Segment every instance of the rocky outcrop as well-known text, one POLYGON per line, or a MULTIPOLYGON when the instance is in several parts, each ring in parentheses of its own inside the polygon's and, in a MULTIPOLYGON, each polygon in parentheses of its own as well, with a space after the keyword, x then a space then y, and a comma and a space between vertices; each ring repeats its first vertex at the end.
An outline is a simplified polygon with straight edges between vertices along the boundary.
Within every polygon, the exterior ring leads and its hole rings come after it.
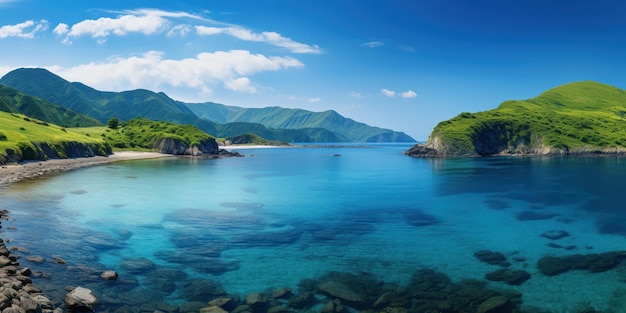
POLYGON ((65 141, 56 143, 36 142, 22 142, 18 143, 19 150, 10 149, 6 149, 5 155, 0 155, 0 164, 18 163, 23 161, 36 160, 42 161, 50 159, 60 159, 86 157, 101 156, 107 156, 112 154, 112 147, 107 143, 87 143, 72 141, 65 141))
POLYGON ((600 156, 605 155, 626 156, 626 148, 619 148, 615 147, 603 148, 588 146, 576 148, 560 147, 552 147, 544 145, 540 138, 536 138, 534 145, 529 145, 524 142, 518 142, 512 145, 506 142, 507 138, 500 130, 496 129, 492 132, 484 131, 474 137, 473 141, 467 148, 455 142, 442 140, 438 136, 423 144, 416 144, 404 153, 406 155, 416 157, 469 157, 492 156, 600 156))
POLYGON ((160 153, 178 155, 184 155, 199 156, 208 154, 211 155, 215 155, 219 154, 219 148, 217 142, 213 139, 208 139, 201 142, 197 145, 191 145, 181 140, 169 138, 165 138, 154 143, 154 148, 156 148, 160 153))

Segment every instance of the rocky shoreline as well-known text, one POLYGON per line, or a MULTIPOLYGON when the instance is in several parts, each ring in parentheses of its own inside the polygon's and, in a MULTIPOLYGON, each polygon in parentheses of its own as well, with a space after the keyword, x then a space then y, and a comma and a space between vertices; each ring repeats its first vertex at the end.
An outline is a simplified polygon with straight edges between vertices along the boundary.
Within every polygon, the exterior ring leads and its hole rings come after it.
MULTIPOLYGON (((42 290, 33 285, 31 277, 32 271, 27 267, 20 267, 17 256, 13 255, 7 247, 4 240, 0 239, 0 309, 2 313, 20 313, 24 312, 29 313, 59 313, 64 311, 60 308, 54 308, 51 300, 43 294, 42 290)), ((0 210, 0 225, 2 220, 8 220, 8 210, 0 210)))

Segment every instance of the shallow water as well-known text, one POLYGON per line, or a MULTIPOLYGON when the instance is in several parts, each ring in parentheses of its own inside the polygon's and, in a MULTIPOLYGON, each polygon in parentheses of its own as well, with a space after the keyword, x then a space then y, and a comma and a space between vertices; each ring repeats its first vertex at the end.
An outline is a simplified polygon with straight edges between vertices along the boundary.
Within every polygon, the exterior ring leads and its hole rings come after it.
POLYGON ((11 220, 5 223, 17 230, 5 230, 3 237, 11 240, 10 244, 28 249, 22 256, 44 255, 46 263, 21 262, 32 269, 43 271, 47 276, 34 281, 60 302, 66 285, 92 287, 100 297, 112 303, 131 290, 145 289, 143 301, 165 301, 177 305, 190 299, 184 288, 196 278, 210 279, 230 294, 243 295, 286 286, 296 290, 303 279, 319 277, 331 271, 359 273, 367 272, 386 282, 406 284, 415 270, 427 268, 445 273, 456 281, 466 278, 484 279, 484 275, 495 268, 476 259, 473 252, 486 249, 526 259, 512 264, 512 268, 528 270, 532 278, 517 287, 491 282, 490 286, 519 290, 525 304, 560 312, 572 311, 584 304, 620 313, 622 303, 626 303, 626 270, 621 266, 606 272, 571 271, 557 276, 543 276, 534 266, 541 257, 626 250, 626 220, 622 182, 626 174, 626 159, 606 158, 536 158, 414 159, 401 154, 409 145, 373 145, 368 148, 304 148, 242 150, 247 157, 203 160, 182 158, 134 161, 78 170, 51 177, 11 185, 0 191, 0 208, 9 208, 11 220), (102 282, 95 273, 104 269, 118 270, 119 282, 102 282), (571 235, 555 241, 541 236, 542 232, 562 229, 571 235), (54 258, 66 259, 67 265, 55 264, 54 258))

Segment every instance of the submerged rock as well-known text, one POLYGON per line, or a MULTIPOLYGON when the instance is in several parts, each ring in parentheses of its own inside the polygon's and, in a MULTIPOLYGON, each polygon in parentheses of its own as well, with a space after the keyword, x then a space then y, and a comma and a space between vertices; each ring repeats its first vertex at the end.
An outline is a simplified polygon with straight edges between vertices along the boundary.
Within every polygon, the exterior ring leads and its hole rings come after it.
POLYGON ((614 251, 597 254, 586 254, 588 255, 576 254, 562 257, 548 256, 542 258, 537 262, 537 267, 542 274, 549 276, 551 276, 563 273, 569 270, 587 270, 593 273, 598 272, 603 272, 614 268, 619 265, 624 258, 626 258, 626 251, 614 251))
POLYGON ((67 307, 73 310, 82 311, 92 311, 92 307, 99 304, 99 300, 94 296, 92 291, 89 289, 81 287, 77 287, 64 297, 64 302, 67 307))
POLYGON ((118 275, 117 272, 110 270, 104 270, 100 277, 105 280, 116 280, 118 279, 118 275))
POLYGON ((340 282, 334 281, 329 281, 321 283, 318 287, 319 291, 324 294, 333 299, 338 299, 348 304, 357 308, 363 308, 367 306, 367 297, 357 291, 351 289, 347 286, 340 282))
POLYGON ((543 232, 541 236, 552 240, 556 240, 570 236, 570 235, 567 231, 561 230, 550 230, 550 231, 543 232))
POLYGON ((477 307, 476 312, 479 313, 502 312, 507 312, 503 308, 509 305, 508 298, 504 296, 496 296, 488 299, 483 302, 477 307))
POLYGON ((485 279, 492 281, 498 281, 503 282, 510 285, 519 285, 531 278, 530 274, 523 270, 512 270, 504 268, 489 273, 485 275, 485 279))
POLYGON ((497 265, 505 267, 509 267, 511 265, 503 254, 499 252, 495 252, 488 250, 481 250, 474 253, 474 256, 480 260, 482 262, 492 265, 497 265))

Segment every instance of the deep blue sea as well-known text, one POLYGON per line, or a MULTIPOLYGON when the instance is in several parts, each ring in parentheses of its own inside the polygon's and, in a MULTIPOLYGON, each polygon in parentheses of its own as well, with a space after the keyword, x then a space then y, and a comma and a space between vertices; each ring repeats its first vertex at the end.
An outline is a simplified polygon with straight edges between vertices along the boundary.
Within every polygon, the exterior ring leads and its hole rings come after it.
POLYGON ((92 289, 104 304, 100 309, 113 308, 133 299, 143 302, 166 302, 176 306, 192 300, 209 301, 200 295, 189 296, 204 282, 235 296, 287 287, 295 291, 305 282, 331 272, 368 273, 386 283, 406 285, 416 270, 426 268, 446 274, 455 282, 466 278, 484 280, 485 274, 499 268, 479 261, 473 254, 481 249, 502 252, 512 264, 511 269, 525 269, 532 277, 520 285, 511 286, 498 282, 487 282, 490 287, 521 291, 524 306, 536 306, 552 312, 573 312, 586 305, 609 312, 626 312, 626 265, 597 273, 577 269, 555 276, 542 275, 535 266, 542 257, 626 250, 626 158, 524 158, 416 159, 402 154, 410 145, 390 144, 353 147, 271 148, 241 150, 243 158, 202 159, 174 158, 119 162, 13 184, 0 190, 0 208, 8 208, 11 220, 3 222, 3 238, 10 239, 9 246, 20 247, 21 263, 38 273, 33 282, 57 301, 62 301, 66 286, 84 286, 92 289), (97 277, 103 269, 116 270, 120 276, 118 281, 106 282, 97 277), (541 235, 550 231, 565 231, 569 236, 552 240, 541 235), (46 258, 42 264, 25 260, 32 255, 46 258), (58 257, 66 261, 65 265, 55 263, 58 257))

